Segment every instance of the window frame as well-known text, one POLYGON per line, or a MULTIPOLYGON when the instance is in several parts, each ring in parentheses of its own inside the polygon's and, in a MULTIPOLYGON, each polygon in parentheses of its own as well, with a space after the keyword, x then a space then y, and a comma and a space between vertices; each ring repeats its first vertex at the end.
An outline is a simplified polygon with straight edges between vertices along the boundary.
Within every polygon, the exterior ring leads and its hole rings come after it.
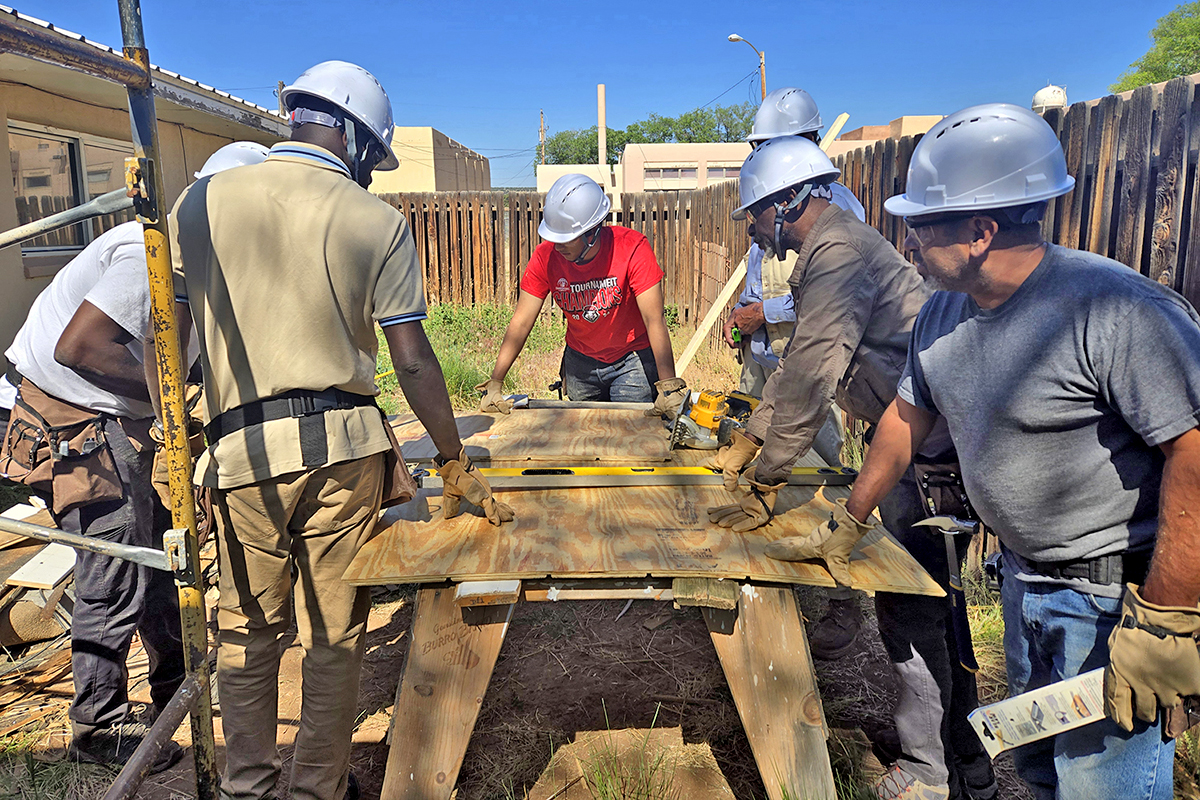
MULTIPOLYGON (((73 178, 75 194, 86 202, 89 197, 86 146, 95 146, 125 152, 131 156, 133 152, 132 142, 17 120, 8 119, 6 135, 14 134, 46 137, 66 142, 71 151, 77 171, 73 178)), ((26 279, 51 277, 97 238, 92 223, 92 218, 80 223, 84 241, 83 246, 31 247, 21 244, 21 255, 26 279)))

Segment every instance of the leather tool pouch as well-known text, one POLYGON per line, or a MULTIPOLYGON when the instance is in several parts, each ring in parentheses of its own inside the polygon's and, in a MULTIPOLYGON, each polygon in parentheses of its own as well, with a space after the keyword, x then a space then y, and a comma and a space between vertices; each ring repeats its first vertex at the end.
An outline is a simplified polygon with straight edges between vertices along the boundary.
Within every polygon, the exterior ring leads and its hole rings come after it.
POLYGON ((978 518, 971 505, 965 489, 959 464, 956 459, 938 460, 928 460, 914 457, 913 466, 917 484, 925 509, 930 516, 947 515, 966 520, 977 520, 978 518))
POLYGON ((22 381, 0 453, 0 474, 51 496, 51 508, 57 516, 76 506, 123 498, 124 492, 104 430, 105 415, 52 398, 26 379, 22 381))
POLYGON ((392 427, 387 419, 381 408, 380 413, 392 448, 385 453, 386 460, 383 491, 381 507, 389 507, 407 502, 417 495, 418 488, 405 461, 399 444, 392 427))
MULTIPOLYGON (((185 385, 185 407, 188 417, 188 443, 192 464, 206 450, 203 423, 197 411, 202 398, 202 386, 190 383, 185 385)), ((170 510, 172 506, 169 485, 169 472, 166 453, 163 444, 163 433, 158 426, 153 426, 150 435, 156 444, 151 482, 164 507, 170 510)), ((193 485, 196 508, 196 520, 199 543, 205 543, 213 527, 212 494, 209 487, 193 485)))

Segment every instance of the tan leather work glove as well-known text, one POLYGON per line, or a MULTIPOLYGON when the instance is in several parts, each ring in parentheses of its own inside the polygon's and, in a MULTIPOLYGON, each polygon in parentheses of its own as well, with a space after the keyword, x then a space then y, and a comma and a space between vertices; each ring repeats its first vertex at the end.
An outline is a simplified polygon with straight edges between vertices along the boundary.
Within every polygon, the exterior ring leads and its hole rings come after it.
POLYGON ((482 508, 491 524, 498 525, 515 519, 513 509, 505 503, 495 500, 487 480, 467 456, 464 448, 455 460, 449 460, 435 466, 443 481, 443 517, 448 520, 460 514, 461 501, 465 500, 482 508))
POLYGON ((773 517, 773 510, 779 490, 787 484, 786 480, 775 484, 763 484, 755 480, 753 466, 746 474, 747 480, 751 488, 742 498, 739 503, 715 507, 707 509, 710 522, 737 532, 742 532, 766 525, 773 517))
POLYGON ((705 468, 722 471, 724 486, 729 491, 734 493, 737 489, 739 476, 749 463, 756 458, 761 448, 747 437, 734 430, 730 443, 718 450, 716 454, 702 464, 705 468))
POLYGON ((687 391, 687 386, 683 379, 678 377, 658 381, 654 384, 657 394, 653 408, 643 412, 648 417, 659 417, 663 419, 673 419, 682 404, 684 395, 687 391))
POLYGON ((788 561, 823 560, 835 581, 839 585, 850 586, 849 556, 859 541, 874 528, 873 524, 859 522, 846 509, 846 499, 839 497, 829 519, 816 528, 812 534, 784 538, 770 543, 765 550, 767 556, 774 559, 788 561))
POLYGON ((1148 722, 1155 722, 1159 707, 1168 708, 1180 705, 1185 696, 1200 696, 1200 652, 1197 648, 1197 636, 1200 632, 1200 608, 1158 606, 1143 600, 1136 585, 1127 584, 1122 603, 1122 618, 1109 637, 1110 660, 1104 675, 1105 713, 1124 730, 1132 731, 1135 717, 1148 722))
POLYGON ((480 413, 498 413, 506 415, 510 413, 514 402, 505 397, 502 388, 502 382, 494 379, 488 379, 475 386, 475 390, 484 393, 479 409, 480 413))

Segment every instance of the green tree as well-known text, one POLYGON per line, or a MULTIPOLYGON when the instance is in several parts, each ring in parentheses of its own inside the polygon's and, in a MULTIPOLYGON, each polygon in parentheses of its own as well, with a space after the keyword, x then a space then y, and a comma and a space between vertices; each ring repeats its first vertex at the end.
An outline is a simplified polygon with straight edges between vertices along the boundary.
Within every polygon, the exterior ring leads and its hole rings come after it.
POLYGON ((1166 81, 1179 76, 1200 72, 1200 1, 1180 4, 1175 9, 1159 19, 1150 35, 1154 43, 1148 52, 1133 63, 1117 82, 1109 87, 1112 92, 1122 92, 1147 84, 1166 81))
MULTIPOLYGON (((671 118, 652 113, 646 119, 633 123, 624 129, 608 128, 606 132, 607 163, 616 164, 626 144, 632 143, 705 142, 726 142, 743 141, 750 131, 758 105, 748 102, 743 104, 710 108, 698 108, 671 118)), ((585 129, 559 131, 546 139, 546 162, 552 164, 596 163, 598 147, 596 126, 585 129)))

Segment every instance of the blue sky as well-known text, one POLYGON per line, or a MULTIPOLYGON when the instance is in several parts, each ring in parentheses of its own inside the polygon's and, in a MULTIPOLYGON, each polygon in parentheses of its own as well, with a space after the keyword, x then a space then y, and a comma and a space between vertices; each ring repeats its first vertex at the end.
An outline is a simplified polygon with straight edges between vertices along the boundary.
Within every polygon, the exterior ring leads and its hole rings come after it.
MULTIPOLYGON (((608 125, 621 128, 653 112, 671 116, 715 100, 719 104, 758 99, 757 58, 746 44, 726 42, 727 34, 737 32, 766 53, 768 90, 789 84, 805 88, 817 99, 827 123, 843 110, 851 115, 847 128, 884 123, 903 114, 944 114, 974 103, 999 100, 1028 105, 1033 93, 1048 81, 1066 86, 1071 102, 1102 96, 1129 64, 1147 50, 1154 21, 1177 5, 1173 0, 1012 0, 1002 3, 858 0, 844 1, 640 3, 502 2, 309 2, 305 0, 206 0, 141 0, 147 43, 154 63, 272 108, 276 81, 289 81, 313 63, 333 58, 358 62, 378 76, 392 99, 397 125, 431 125, 490 158, 494 186, 532 186, 539 109, 544 109, 549 131, 591 126, 596 120, 596 83, 606 83, 608 125)), ((115 0, 24 0, 17 9, 119 49, 120 35, 115 0)))

